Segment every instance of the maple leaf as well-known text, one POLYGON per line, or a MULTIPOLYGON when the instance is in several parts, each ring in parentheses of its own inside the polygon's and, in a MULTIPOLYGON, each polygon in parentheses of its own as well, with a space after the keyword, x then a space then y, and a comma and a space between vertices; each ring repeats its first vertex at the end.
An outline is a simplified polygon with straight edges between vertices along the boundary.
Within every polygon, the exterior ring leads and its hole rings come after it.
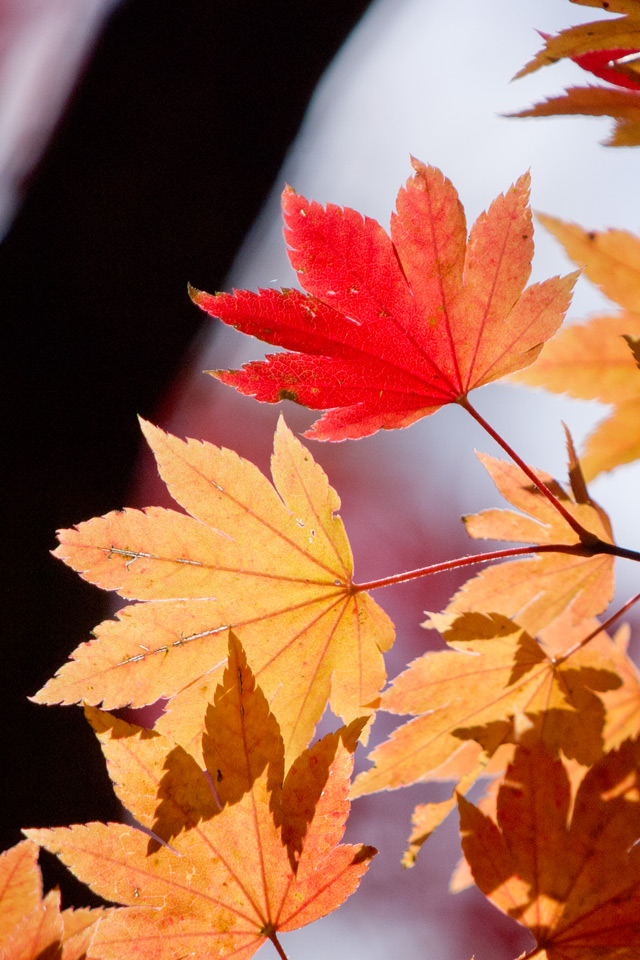
POLYGON ((459 794, 465 794, 475 784, 479 776, 489 777, 503 774, 507 763, 513 756, 513 746, 505 744, 498 748, 491 759, 483 756, 478 757, 477 744, 467 740, 466 746, 475 748, 473 752, 474 762, 472 766, 467 766, 464 748, 460 749, 454 757, 455 764, 446 764, 438 770, 438 775, 429 779, 451 779, 450 774, 454 765, 465 771, 456 784, 450 797, 442 801, 416 805, 411 816, 412 831, 408 839, 408 846, 401 860, 403 868, 415 867, 420 850, 432 834, 444 821, 456 806, 459 794))
POLYGON ((603 746, 605 753, 619 746, 626 739, 640 737, 640 675, 635 664, 628 654, 630 631, 629 624, 623 624, 611 638, 596 618, 575 622, 569 609, 536 636, 549 658, 564 658, 567 652, 587 645, 592 655, 599 654, 620 679, 620 685, 608 690, 599 691, 598 696, 605 708, 604 725, 602 731, 603 746))
POLYGON ((43 899, 41 874, 38 864, 38 847, 32 840, 25 840, 0 855, 0 956, 11 960, 84 960, 93 937, 98 920, 109 913, 101 908, 60 911, 60 892, 52 889, 43 899))
POLYGON ((571 0, 587 6, 605 7, 608 13, 624 13, 619 19, 584 23, 566 29, 553 36, 542 33, 544 48, 516 74, 514 79, 524 76, 564 58, 570 58, 584 69, 626 90, 593 86, 568 88, 562 96, 549 98, 532 107, 507 116, 520 117, 570 115, 611 116, 616 121, 613 133, 604 143, 610 146, 631 146, 640 144, 640 9, 639 0, 620 0, 604 4, 587 0, 571 0))
MULTIPOLYGON (((607 3, 606 9, 608 13, 620 13, 624 16, 613 19, 582 23, 562 30, 556 35, 541 34, 544 41, 544 47, 514 76, 515 80, 565 58, 575 58, 598 51, 607 51, 611 53, 637 51, 640 47, 640 3, 636 0, 614 0, 607 3)), ((601 2, 587 3, 580 5, 602 7, 601 2)))
POLYGON ((40 872, 37 863, 39 851, 37 845, 29 841, 23 841, 0 855, 0 937, 4 938, 7 934, 25 915, 37 907, 42 897, 42 884, 40 872))
POLYGON ((192 298, 203 310, 244 332, 294 352, 276 354, 235 371, 213 371, 217 378, 266 403, 287 399, 327 412, 306 435, 316 439, 337 440, 362 437, 381 429, 405 427, 451 402, 462 402, 469 391, 530 364, 560 325, 568 306, 575 277, 555 278, 527 287, 533 252, 532 227, 528 204, 529 178, 526 174, 503 196, 498 197, 472 227, 468 242, 464 212, 455 189, 439 170, 412 160, 415 174, 399 192, 389 237, 378 223, 348 208, 310 202, 287 187, 282 198, 290 260, 307 295, 295 290, 238 291, 214 296, 192 289, 192 298))
POLYGON ((545 215, 538 218, 561 243, 572 259, 583 266, 588 278, 599 286, 607 296, 624 308, 619 314, 592 317, 587 323, 567 326, 531 370, 516 374, 512 380, 582 399, 595 399, 614 405, 613 413, 597 427, 587 440, 581 460, 588 480, 599 473, 640 458, 640 375, 634 350, 635 339, 640 333, 640 238, 623 230, 587 231, 576 225, 545 215))
POLYGON ((113 912, 100 922, 91 950, 105 960, 124 958, 171 960, 186 956, 249 958, 267 938, 277 945, 277 932, 297 929, 335 910, 357 887, 375 850, 366 846, 340 845, 349 808, 348 791, 353 755, 363 720, 326 736, 296 759, 283 782, 284 748, 277 723, 236 639, 230 634, 228 664, 212 704, 208 705, 202 751, 206 766, 203 771, 184 750, 159 735, 92 710, 88 711, 104 747, 110 772, 135 819, 156 833, 121 824, 93 824, 25 832, 55 854, 80 878, 103 897, 126 906, 113 912), (156 837, 171 837, 171 846, 158 842, 156 837))
MULTIPOLYGON (((569 606, 576 621, 588 619, 604 611, 613 597, 614 583, 613 573, 614 557, 605 553, 586 555, 552 552, 492 565, 465 583, 452 599, 446 610, 450 615, 465 611, 494 612, 513 618, 533 635, 544 629, 569 606)), ((572 528, 515 464, 478 454, 501 494, 522 513, 493 508, 463 518, 467 532, 472 537, 550 545, 579 545, 580 541, 572 528)), ((554 495, 581 524, 605 543, 613 543, 610 524, 606 514, 588 495, 570 437, 567 433, 569 447, 571 496, 543 470, 536 472, 554 495)))
POLYGON ((498 908, 531 930, 539 947, 525 955, 540 960, 594 960, 606 957, 635 960, 640 950, 640 849, 636 841, 640 835, 639 772, 640 751, 638 741, 627 741, 616 751, 606 754, 582 779, 576 791, 561 760, 552 758, 542 744, 519 746, 498 793, 497 823, 461 797, 459 801, 462 847, 477 885, 498 908))
POLYGON ((323 472, 281 419, 275 435, 272 467, 275 489, 254 465, 229 450, 190 440, 184 442, 145 422, 142 426, 172 496, 190 515, 160 508, 114 512, 60 533, 60 545, 54 553, 91 582, 145 602, 128 606, 95 630, 96 639, 75 649, 72 660, 33 698, 39 702, 83 702, 107 707, 142 706, 163 697, 174 697, 157 727, 199 755, 203 698, 211 697, 225 663, 228 627, 238 632, 279 721, 290 758, 307 745, 330 696, 333 711, 346 722, 373 712, 385 675, 382 653, 394 642, 392 622, 370 597, 352 589, 352 556, 341 519, 336 514, 341 502, 323 472))
POLYGON ((593 691, 612 690, 622 684, 610 661, 585 647, 563 662, 547 654, 538 643, 517 624, 502 615, 471 613, 431 615, 430 624, 440 631, 450 650, 429 652, 413 661, 382 695, 381 709, 400 715, 412 714, 414 718, 394 731, 388 740, 374 749, 369 757, 375 766, 356 777, 352 791, 353 796, 439 778, 445 764, 468 738, 478 741, 475 753, 468 756, 466 768, 457 768, 460 774, 471 772, 483 750, 490 757, 500 745, 518 738, 518 725, 544 741, 551 748, 588 765, 602 754, 603 704, 593 691))
POLYGON ((570 115, 589 116, 608 116, 615 119, 614 129, 608 138, 602 141, 603 145, 619 147, 640 145, 640 91, 610 89, 594 86, 568 88, 563 95, 548 98, 528 108, 505 116, 517 118, 570 115))
MULTIPOLYGON (((609 643, 607 654, 615 663, 615 670, 622 680, 621 686, 615 690, 602 693, 601 698, 605 707, 605 722, 603 737, 606 748, 611 749, 620 745, 626 739, 640 737, 640 674, 634 662, 628 655, 627 650, 630 633, 628 625, 624 625, 609 643)), ((604 637, 600 642, 605 642, 604 637)))

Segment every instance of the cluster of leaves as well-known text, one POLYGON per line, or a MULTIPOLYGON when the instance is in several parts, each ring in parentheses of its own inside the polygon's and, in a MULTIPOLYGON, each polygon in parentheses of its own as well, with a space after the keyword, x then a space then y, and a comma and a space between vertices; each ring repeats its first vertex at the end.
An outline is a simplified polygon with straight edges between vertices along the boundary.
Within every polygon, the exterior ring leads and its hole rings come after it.
MULTIPOLYGON (((390 232, 352 210, 312 203, 287 188, 283 205, 290 256, 303 290, 191 294, 204 311, 285 350, 236 371, 215 371, 215 377, 262 401, 294 400, 324 413, 307 436, 335 441, 408 425, 454 403, 502 446, 509 460, 479 457, 501 494, 516 510, 489 510, 463 518, 470 537, 519 544, 358 585, 337 495, 307 449, 279 419, 271 465, 273 483, 230 449, 170 436, 147 422, 141 426, 179 511, 155 507, 110 513, 61 532, 57 555, 86 579, 133 602, 102 624, 34 698, 39 703, 82 703, 104 752, 110 776, 132 823, 34 829, 0 861, 0 946, 10 960, 50 956, 100 959, 250 956, 267 939, 284 959, 279 936, 334 911, 357 887, 376 850, 341 843, 351 798, 435 779, 453 782, 450 799, 416 807, 405 865, 410 866, 433 831, 458 804, 464 860, 452 880, 454 890, 473 882, 498 908, 531 931, 535 943, 527 958, 637 958, 640 949, 640 678, 626 651, 627 632, 606 633, 638 597, 609 615, 615 557, 640 561, 640 554, 614 542, 607 516, 590 496, 584 479, 639 457, 640 240, 617 230, 598 235, 547 217, 543 221, 622 311, 558 333, 576 275, 527 286, 534 244, 526 176, 496 200, 468 231, 454 186, 439 171, 413 160, 414 174, 399 192, 390 232), (584 473, 568 433, 568 485, 528 466, 469 402, 469 391, 504 377, 614 404, 614 412, 586 443, 584 473), (394 642, 393 624, 369 594, 383 586, 478 563, 490 563, 423 624, 440 632, 447 648, 416 659, 387 687, 383 655, 394 642), (56 892, 42 899, 36 844, 46 847, 113 907, 97 911, 60 911, 56 892), (370 753, 371 766, 350 783, 354 750, 367 739, 378 710, 411 717, 370 753), (168 704, 152 731, 126 722, 105 709, 153 704, 160 697, 168 704), (345 725, 314 744, 315 729, 328 704, 345 725), (464 796, 479 777, 490 780, 486 795, 475 807, 464 796)), ((633 16, 636 0, 608 4, 633 16)))
POLYGON ((518 78, 565 58, 569 58, 594 75, 607 81, 609 86, 590 85, 569 87, 563 95, 549 98, 511 116, 533 117, 567 115, 608 116, 615 120, 613 132, 605 144, 609 146, 640 146, 640 0, 570 0, 576 4, 604 9, 609 14, 622 14, 620 18, 586 23, 568 28, 553 36, 542 34, 545 43, 543 49, 515 75, 518 78))

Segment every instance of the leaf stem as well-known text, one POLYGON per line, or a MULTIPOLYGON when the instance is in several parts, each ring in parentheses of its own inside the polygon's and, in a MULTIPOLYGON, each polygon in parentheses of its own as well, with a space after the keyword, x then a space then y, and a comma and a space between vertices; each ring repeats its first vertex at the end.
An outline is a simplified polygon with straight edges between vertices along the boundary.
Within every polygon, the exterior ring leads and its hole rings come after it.
POLYGON ((607 630, 634 605, 640 600, 640 592, 627 601, 612 615, 604 621, 595 629, 584 638, 572 647, 562 653, 560 656, 553 659, 553 663, 557 666, 564 662, 574 654, 585 646, 600 633, 607 630))
MULTIPOLYGON (((565 553, 580 556, 589 556, 594 553, 610 551, 601 551, 582 544, 567 545, 559 544, 545 544, 510 548, 473 555, 442 562, 361 584, 352 583, 352 592, 368 591, 404 582, 433 574, 483 562, 542 553, 565 553)), ((640 553, 635 557, 640 561, 640 553)))
POLYGON ((457 401, 495 441, 520 468, 563 518, 576 533, 583 544, 593 544, 601 541, 597 536, 582 526, 570 513, 552 492, 549 488, 519 456, 513 449, 475 409, 465 395, 457 401))
POLYGON ((287 956, 282 947, 278 939, 275 930, 269 935, 269 939, 273 944, 281 959, 282 960, 288 960, 287 956))

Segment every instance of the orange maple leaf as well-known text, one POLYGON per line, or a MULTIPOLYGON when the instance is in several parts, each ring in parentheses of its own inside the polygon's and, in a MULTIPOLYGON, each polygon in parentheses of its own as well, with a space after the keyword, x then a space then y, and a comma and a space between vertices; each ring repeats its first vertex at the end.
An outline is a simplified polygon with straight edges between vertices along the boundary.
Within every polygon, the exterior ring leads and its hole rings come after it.
POLYGON ((352 556, 341 518, 335 514, 341 503, 323 471, 281 420, 275 435, 272 469, 275 489, 254 465, 229 450, 190 440, 185 443, 144 422, 142 428, 154 452, 162 476, 174 498, 190 515, 160 508, 115 512, 61 533, 56 555, 94 584, 146 602, 126 607, 115 620, 96 627, 96 639, 77 648, 71 661, 33 698, 39 702, 103 702, 105 707, 142 706, 162 697, 174 697, 157 728, 198 754, 202 729, 202 702, 212 695, 226 661, 227 628, 233 627, 243 642, 260 682, 278 717, 290 758, 308 745, 329 697, 335 714, 347 722, 373 712, 385 675, 382 653, 394 642, 392 622, 367 594, 352 591, 352 556))
POLYGON ((624 960, 636 960, 640 952, 640 806, 640 747, 637 741, 626 741, 619 749, 605 755, 583 777, 577 789, 560 759, 554 759, 541 744, 518 747, 498 794, 497 823, 461 797, 459 801, 462 847, 477 885, 497 907, 530 930, 538 945, 525 956, 537 960, 601 960, 604 956, 624 960))
POLYGON ((562 30, 556 35, 542 34, 544 42, 543 49, 516 74, 514 79, 522 77, 565 58, 573 58, 596 51, 605 50, 640 50, 640 0, 609 0, 605 5, 599 0, 572 0, 572 2, 605 10, 609 13, 619 13, 624 15, 615 19, 582 23, 562 30))
MULTIPOLYGON (((535 636, 561 614, 569 606, 576 622, 598 615, 610 604, 614 589, 614 557, 605 553, 580 555, 580 541, 573 529, 515 464, 478 454, 501 494, 522 513, 498 509, 490 509, 462 518, 470 537, 505 541, 576 546, 576 554, 553 552, 534 555, 526 559, 508 561, 490 566, 468 581, 455 595, 446 609, 447 613, 456 614, 464 611, 495 612, 512 618, 535 636)), ((578 522, 605 543, 613 543, 611 527, 607 515, 588 495, 571 440, 568 434, 571 495, 543 471, 535 471, 557 499, 578 522)))
POLYGON ((584 23, 562 30, 556 35, 541 34, 544 40, 544 48, 517 73, 514 79, 524 76, 564 58, 570 58, 583 68, 618 86, 614 87, 589 86, 568 88, 563 95, 550 98, 509 116, 520 117, 570 115, 609 116, 615 119, 614 131, 604 145, 615 146, 632 146, 640 144, 640 18, 640 3, 636 0, 608 0, 607 4, 596 0, 571 0, 582 5, 604 8, 610 13, 620 13, 625 15, 616 19, 584 23))
POLYGON ((544 741, 550 747, 589 765, 603 753, 604 706, 594 692, 615 689, 622 683, 610 661, 585 647, 563 661, 547 654, 538 643, 514 622, 498 614, 465 613, 431 615, 430 624, 440 630, 450 650, 427 653, 413 661, 382 695, 381 709, 400 715, 412 714, 414 718, 394 731, 387 741, 376 747, 369 756, 375 766, 356 777, 351 794, 355 796, 441 777, 444 766, 467 739, 478 741, 475 753, 465 753, 465 767, 457 770, 457 775, 476 777, 482 773, 481 750, 490 757, 501 745, 516 740, 523 728, 544 741))
POLYGON ((615 663, 615 670, 622 680, 621 686, 615 690, 602 693, 601 698, 605 707, 605 724, 603 732, 605 747, 609 750, 619 746, 625 739, 640 737, 640 674, 636 665, 628 655, 627 650, 630 634, 629 625, 622 625, 611 641, 602 634, 593 641, 601 651, 607 643, 606 655, 615 663))
POLYGON ((608 138, 602 141, 603 145, 612 146, 640 146, 640 90, 636 91, 590 86, 585 87, 570 87, 562 95, 548 98, 526 109, 506 115, 513 118, 519 118, 572 115, 585 116, 610 116, 616 121, 613 130, 608 138))
POLYGON ((102 909, 68 909, 60 912, 60 891, 52 890, 43 899, 41 874, 38 864, 38 845, 30 840, 25 840, 0 855, 0 955, 7 960, 84 960, 92 940, 98 920, 109 912, 102 909))
POLYGON ((568 306, 575 277, 553 278, 526 288, 533 254, 532 223, 528 205, 529 177, 525 175, 476 220, 468 239, 464 212, 455 189, 439 170, 412 160, 415 173, 398 195, 389 237, 378 223, 351 209, 311 202, 287 189, 282 198, 290 260, 307 295, 291 289, 213 295, 193 290, 193 299, 203 310, 246 333, 296 352, 273 354, 238 371, 214 371, 217 378, 266 403, 290 399, 314 409, 328 411, 306 435, 316 439, 337 440, 362 437, 381 429, 403 428, 449 403, 464 401, 469 391, 530 364, 560 325, 568 306))
POLYGON ((599 473, 640 458, 640 374, 634 350, 634 340, 640 333, 640 238, 626 231, 610 230, 605 232, 587 231, 576 225, 545 215, 538 218, 562 244, 570 257, 584 268, 586 276, 599 286, 605 294, 624 309, 618 314, 594 317, 585 324, 567 326, 532 369, 516 375, 512 380, 582 399, 596 399, 614 405, 613 413, 597 427, 587 440, 582 459, 585 475, 589 479, 599 473))
POLYGON ((607 4, 596 0, 571 0, 584 6, 603 8, 609 13, 623 13, 615 20, 600 20, 567 28, 552 36, 543 33, 544 47, 515 75, 514 80, 568 57, 584 69, 617 86, 613 87, 569 87, 562 96, 551 97, 526 109, 507 115, 511 117, 588 116, 595 117, 610 116, 616 121, 609 140, 602 141, 609 147, 630 147, 640 145, 640 3, 636 0, 608 0, 607 4))
POLYGON ((356 889, 376 850, 366 846, 340 845, 349 808, 348 789, 355 747, 364 720, 323 738, 297 758, 284 779, 284 747, 276 720, 247 663, 242 649, 231 633, 228 665, 207 712, 202 751, 206 766, 203 771, 185 751, 159 735, 90 709, 89 713, 103 746, 112 777, 135 819, 155 833, 124 825, 99 823, 48 830, 25 830, 28 836, 58 855, 78 877, 103 897, 128 906, 114 911, 100 922, 91 949, 104 960, 127 958, 174 960, 183 956, 249 958, 267 938, 277 945, 277 932, 297 929, 333 911, 356 889))

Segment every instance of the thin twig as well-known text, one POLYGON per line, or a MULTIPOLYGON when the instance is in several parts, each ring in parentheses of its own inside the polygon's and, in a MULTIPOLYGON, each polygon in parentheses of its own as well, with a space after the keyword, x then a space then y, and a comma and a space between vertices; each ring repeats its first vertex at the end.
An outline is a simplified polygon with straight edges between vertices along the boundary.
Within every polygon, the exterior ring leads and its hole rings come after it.
POLYGON ((463 397, 458 402, 495 441, 520 468, 576 533, 584 544, 590 544, 601 542, 599 537, 582 526, 579 522, 556 497, 549 488, 519 456, 513 449, 475 409, 469 402, 467 397, 463 397))
POLYGON ((574 654, 585 646, 600 633, 607 630, 634 605, 640 600, 640 592, 630 599, 612 615, 584 638, 572 647, 564 652, 560 656, 553 659, 553 663, 557 666, 564 662, 574 654))
POLYGON ((399 574, 364 583, 352 583, 352 592, 367 591, 466 566, 480 563, 534 554, 549 553, 562 553, 585 557, 590 556, 601 551, 583 544, 566 545, 560 544, 545 544, 510 548, 459 558, 434 564, 399 574))

